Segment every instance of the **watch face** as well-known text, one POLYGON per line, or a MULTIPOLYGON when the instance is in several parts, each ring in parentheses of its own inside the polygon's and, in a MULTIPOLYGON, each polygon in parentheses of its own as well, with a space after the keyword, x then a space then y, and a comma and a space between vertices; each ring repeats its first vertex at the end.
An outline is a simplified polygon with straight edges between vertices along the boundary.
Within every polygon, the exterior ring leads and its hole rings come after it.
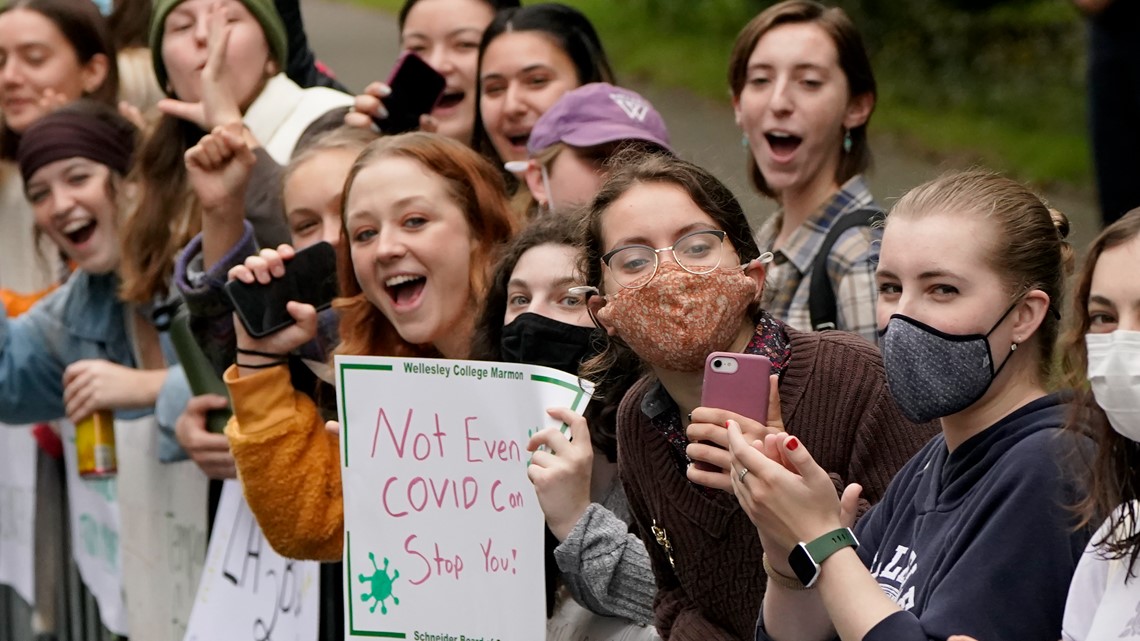
POLYGON ((788 559, 790 565, 797 577, 805 587, 809 587, 813 585, 819 573, 820 568, 811 557, 803 543, 799 543, 791 552, 788 559))

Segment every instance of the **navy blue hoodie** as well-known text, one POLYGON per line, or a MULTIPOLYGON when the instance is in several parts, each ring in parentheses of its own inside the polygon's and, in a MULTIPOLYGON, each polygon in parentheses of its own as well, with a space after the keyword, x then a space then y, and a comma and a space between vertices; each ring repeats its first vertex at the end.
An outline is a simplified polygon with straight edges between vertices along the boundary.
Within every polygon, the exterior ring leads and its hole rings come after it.
MULTIPOLYGON (((1063 610, 1070 580, 1090 534, 1088 530, 1072 531, 1076 521, 1069 507, 1079 499, 1070 463, 1093 450, 1091 440, 1062 430, 1068 411, 1067 399, 1054 394, 1029 403, 949 453, 943 435, 936 436, 895 477, 882 500, 858 522, 856 533, 861 545, 857 552, 885 592, 904 609, 882 620, 862 641, 910 641, 943 640, 952 634, 966 634, 983 641, 1055 641, 1060 638, 1063 610)), ((761 626, 756 638, 768 639, 761 626)))

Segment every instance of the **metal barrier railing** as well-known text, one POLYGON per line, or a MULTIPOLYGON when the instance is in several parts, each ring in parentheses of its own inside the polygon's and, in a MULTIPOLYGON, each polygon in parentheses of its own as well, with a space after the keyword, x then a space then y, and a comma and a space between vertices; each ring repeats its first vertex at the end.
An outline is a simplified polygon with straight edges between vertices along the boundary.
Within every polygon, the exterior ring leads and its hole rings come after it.
POLYGON ((39 452, 36 504, 37 532, 48 532, 49 536, 37 537, 37 562, 36 591, 42 623, 50 629, 37 636, 33 624, 34 611, 13 589, 0 585, 0 641, 114 641, 119 638, 105 630, 100 623, 96 603, 84 586, 72 559, 67 514, 67 502, 62 462, 39 452))
MULTIPOLYGON (((40 471, 37 486, 36 531, 50 531, 54 536, 37 537, 36 557, 40 560, 50 557, 57 563, 37 562, 37 572, 46 567, 55 567, 47 576, 37 576, 36 594, 41 603, 41 616, 49 631, 38 637, 33 626, 33 609, 11 588, 0 585, 0 641, 126 641, 101 626, 96 602, 84 585, 72 558, 67 513, 68 508, 62 461, 53 459, 40 452, 38 464, 40 471), (49 543, 41 545, 40 538, 49 543)), ((343 637, 343 609, 341 583, 341 566, 337 564, 322 565, 319 640, 324 641, 340 641, 343 637)))

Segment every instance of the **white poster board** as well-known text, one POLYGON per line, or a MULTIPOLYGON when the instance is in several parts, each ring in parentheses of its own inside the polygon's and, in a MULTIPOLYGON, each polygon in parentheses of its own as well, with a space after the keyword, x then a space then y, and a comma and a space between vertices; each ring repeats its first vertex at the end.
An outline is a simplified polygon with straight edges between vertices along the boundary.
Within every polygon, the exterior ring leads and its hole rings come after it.
POLYGON ((205 566, 184 641, 316 641, 319 630, 319 563, 286 559, 277 554, 264 537, 242 494, 238 481, 226 481, 216 515, 205 566))
POLYGON ((30 425, 17 427, 0 424, 0 583, 12 587, 28 605, 34 605, 34 557, 37 453, 37 444, 32 436, 30 425))
POLYGON ((128 607, 128 623, 133 638, 157 641, 180 641, 185 633, 206 554, 208 493, 208 479, 192 461, 164 464, 158 461, 158 427, 153 417, 129 421, 117 420, 115 426, 118 461, 118 479, 124 588, 128 607))
POLYGON ((574 377, 550 368, 465 361, 337 356, 336 367, 342 445, 341 458, 345 513, 346 638, 469 639, 532 641, 545 637, 543 516, 526 473, 529 435, 559 423, 546 414, 547 407, 568 407, 580 413, 590 398, 574 377))
POLYGON ((113 633, 125 636, 129 634, 122 579, 122 563, 117 478, 83 479, 79 478, 74 425, 65 420, 60 422, 62 429, 66 469, 73 557, 83 581, 96 600, 103 625, 113 633))

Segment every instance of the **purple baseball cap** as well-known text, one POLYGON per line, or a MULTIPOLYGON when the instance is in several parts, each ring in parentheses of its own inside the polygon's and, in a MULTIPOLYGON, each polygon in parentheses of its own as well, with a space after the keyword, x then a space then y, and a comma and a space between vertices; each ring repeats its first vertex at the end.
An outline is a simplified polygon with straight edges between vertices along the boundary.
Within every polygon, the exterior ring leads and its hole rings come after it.
POLYGON ((663 119, 649 101, 633 91, 606 83, 589 83, 566 93, 537 120, 531 131, 527 146, 528 154, 533 157, 559 142, 576 147, 590 147, 619 141, 632 140, 650 142, 672 152, 667 129, 663 119))

